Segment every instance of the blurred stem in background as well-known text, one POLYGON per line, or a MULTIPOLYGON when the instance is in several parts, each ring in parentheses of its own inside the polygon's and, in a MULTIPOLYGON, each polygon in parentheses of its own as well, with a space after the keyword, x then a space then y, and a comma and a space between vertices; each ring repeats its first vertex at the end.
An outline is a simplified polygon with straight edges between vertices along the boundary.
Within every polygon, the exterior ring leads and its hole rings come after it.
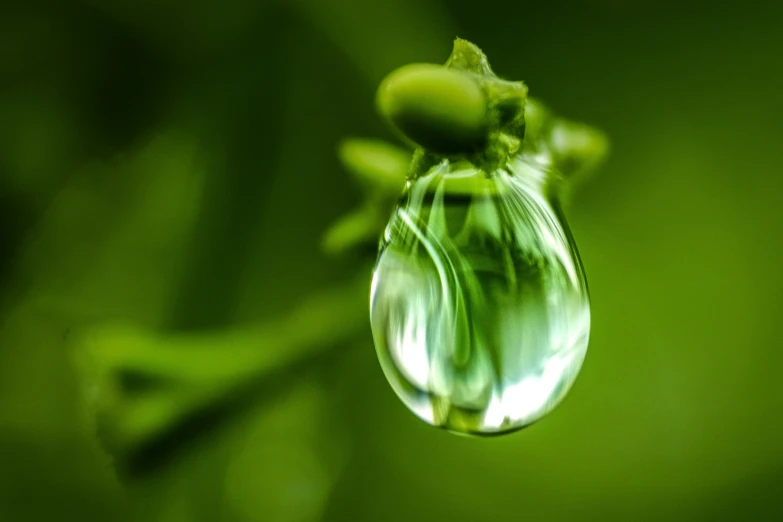
POLYGON ((117 458, 116 464, 121 473, 127 475, 153 468, 194 435, 210 427, 238 405, 246 404, 248 395, 273 393, 271 387, 290 386, 305 366, 320 363, 330 349, 343 351, 366 323, 367 278, 362 276, 355 281, 329 291, 313 294, 294 310, 265 325, 235 328, 208 334, 165 334, 143 331, 135 327, 103 326, 88 330, 76 343, 78 362, 97 423, 98 434, 108 451, 117 458), (274 350, 263 348, 274 345, 274 350))

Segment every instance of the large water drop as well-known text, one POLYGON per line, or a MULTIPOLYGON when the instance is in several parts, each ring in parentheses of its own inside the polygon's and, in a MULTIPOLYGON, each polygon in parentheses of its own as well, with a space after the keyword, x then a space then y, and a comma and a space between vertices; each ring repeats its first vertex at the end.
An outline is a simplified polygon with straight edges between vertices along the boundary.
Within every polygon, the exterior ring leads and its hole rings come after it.
POLYGON ((587 350, 590 325, 590 308, 586 282, 577 249, 555 198, 549 197, 553 175, 532 156, 519 155, 504 168, 488 175, 467 163, 445 161, 408 184, 384 234, 374 274, 371 301, 371 319, 374 340, 383 371, 400 399, 423 421, 457 432, 484 435, 499 434, 523 428, 544 416, 563 399, 576 378, 587 350))

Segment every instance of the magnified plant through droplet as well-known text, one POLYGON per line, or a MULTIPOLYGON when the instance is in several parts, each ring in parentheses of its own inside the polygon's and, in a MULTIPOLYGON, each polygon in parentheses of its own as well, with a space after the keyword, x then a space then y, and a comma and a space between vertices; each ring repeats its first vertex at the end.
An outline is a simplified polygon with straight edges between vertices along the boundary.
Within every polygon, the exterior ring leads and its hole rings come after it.
POLYGON ((587 349, 590 326, 590 312, 587 285, 576 247, 556 202, 547 197, 548 170, 530 155, 517 155, 503 168, 488 175, 467 162, 442 161, 423 176, 410 180, 385 232, 372 281, 371 318, 374 340, 382 367, 395 392, 413 412, 428 423, 461 433, 498 434, 526 427, 553 409, 564 397, 577 376, 587 349))

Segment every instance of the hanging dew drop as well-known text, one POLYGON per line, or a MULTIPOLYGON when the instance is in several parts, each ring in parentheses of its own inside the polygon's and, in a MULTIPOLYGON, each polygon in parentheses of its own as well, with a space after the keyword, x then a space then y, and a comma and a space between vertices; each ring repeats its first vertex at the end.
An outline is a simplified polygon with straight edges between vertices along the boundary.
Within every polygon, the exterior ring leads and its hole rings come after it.
POLYGON ((379 112, 402 138, 418 147, 410 165, 405 189, 384 233, 373 277, 371 301, 371 323, 377 354, 386 377, 404 404, 426 422, 461 434, 492 435, 518 430, 538 420, 560 403, 576 379, 586 353, 590 328, 590 310, 587 284, 576 247, 557 201, 562 174, 573 180, 573 173, 587 170, 606 149, 606 140, 587 126, 575 126, 552 116, 539 104, 529 102, 525 83, 503 80, 494 74, 484 53, 472 43, 457 38, 446 65, 415 64, 393 71, 380 85, 377 98, 379 112))
POLYGON ((548 197, 549 168, 529 153, 514 156, 505 166, 488 175, 468 162, 443 160, 423 175, 409 181, 383 236, 373 278, 371 301, 371 324, 378 357, 387 379, 404 404, 426 423, 461 433, 484 435, 502 434, 528 426, 551 411, 565 396, 577 376, 586 352, 590 327, 590 311, 587 285, 575 243, 556 201, 548 197))

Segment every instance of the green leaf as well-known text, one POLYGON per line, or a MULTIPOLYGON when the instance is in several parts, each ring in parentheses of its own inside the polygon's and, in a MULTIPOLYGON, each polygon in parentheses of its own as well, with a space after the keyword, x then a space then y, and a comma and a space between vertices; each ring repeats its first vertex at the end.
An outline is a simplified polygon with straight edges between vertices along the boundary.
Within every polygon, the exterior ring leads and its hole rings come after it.
POLYGON ((370 190, 395 196, 399 195, 404 185, 412 156, 411 152, 381 140, 354 138, 344 140, 340 145, 338 151, 339 158, 349 173, 370 190))
POLYGON ((385 221, 377 204, 369 202, 363 206, 343 216, 330 226, 325 233, 322 240, 322 248, 327 254, 334 255, 342 254, 352 249, 362 247, 372 248, 373 252, 377 247, 378 239, 385 225, 385 221))

